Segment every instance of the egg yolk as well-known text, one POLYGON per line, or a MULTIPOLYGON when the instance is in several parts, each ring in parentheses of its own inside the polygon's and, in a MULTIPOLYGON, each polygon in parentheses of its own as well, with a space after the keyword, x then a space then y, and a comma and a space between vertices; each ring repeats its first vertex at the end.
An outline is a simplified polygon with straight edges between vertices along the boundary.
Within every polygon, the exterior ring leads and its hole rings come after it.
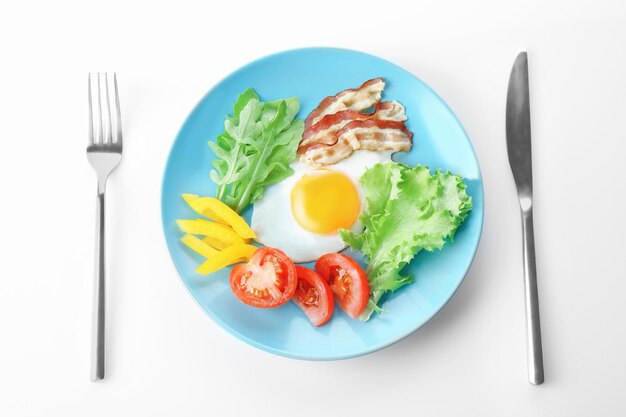
POLYGON ((329 234, 336 233, 339 228, 350 228, 356 221, 360 211, 360 200, 357 188, 350 178, 341 173, 325 169, 321 169, 305 175, 296 183, 291 192, 291 207, 293 215, 298 224, 305 229, 318 234, 329 234))

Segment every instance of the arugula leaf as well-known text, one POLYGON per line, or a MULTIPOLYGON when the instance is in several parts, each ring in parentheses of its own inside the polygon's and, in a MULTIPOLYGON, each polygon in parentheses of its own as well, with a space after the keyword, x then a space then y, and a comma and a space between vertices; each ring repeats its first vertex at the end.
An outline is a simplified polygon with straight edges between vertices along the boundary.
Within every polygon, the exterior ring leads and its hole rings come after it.
POLYGON ((297 98, 292 98, 262 103, 253 89, 249 89, 240 95, 234 106, 233 116, 227 116, 224 125, 225 131, 217 137, 215 142, 209 142, 209 146, 218 158, 213 161, 213 169, 210 174, 211 179, 217 184, 217 197, 239 213, 246 207, 261 198, 265 187, 282 180, 294 173, 289 164, 295 159, 297 147, 304 129, 302 120, 294 119, 299 110, 299 102, 297 98))
POLYGON ((381 311, 377 304, 384 292, 393 291, 414 281, 414 277, 401 275, 400 271, 422 250, 431 251, 442 248, 445 242, 452 239, 457 228, 464 221, 472 207, 471 197, 467 195, 465 184, 460 177, 447 172, 437 171, 431 175, 428 168, 423 166, 411 167, 404 164, 390 162, 383 164, 377 164, 365 171, 360 180, 365 192, 366 207, 360 218, 365 226, 364 232, 356 234, 346 230, 339 231, 342 239, 350 246, 361 251, 368 259, 367 272, 371 288, 370 301, 366 310, 361 316, 361 320, 367 320, 373 311, 381 311))

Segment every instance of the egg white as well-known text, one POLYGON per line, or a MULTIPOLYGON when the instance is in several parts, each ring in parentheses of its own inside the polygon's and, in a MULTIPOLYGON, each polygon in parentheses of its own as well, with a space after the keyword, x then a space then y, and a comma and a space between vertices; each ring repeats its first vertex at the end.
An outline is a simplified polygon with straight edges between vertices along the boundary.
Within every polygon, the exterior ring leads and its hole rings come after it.
MULTIPOLYGON (((291 192, 299 179, 317 169, 297 161, 291 164, 294 171, 293 175, 278 183, 267 187, 262 198, 254 204, 251 222, 251 227, 256 234, 258 242, 269 247, 277 248, 283 251, 296 263, 314 261, 324 254, 338 252, 344 249, 346 245, 337 233, 331 234, 317 234, 302 228, 293 216, 291 209, 291 192)), ((358 180, 367 168, 379 162, 385 162, 391 160, 391 151, 377 152, 362 150, 357 150, 349 157, 335 164, 323 168, 343 173, 352 180, 358 191, 361 203, 360 212, 364 206, 364 193, 358 180)), ((358 220, 350 229, 355 232, 361 231, 364 225, 358 220)))

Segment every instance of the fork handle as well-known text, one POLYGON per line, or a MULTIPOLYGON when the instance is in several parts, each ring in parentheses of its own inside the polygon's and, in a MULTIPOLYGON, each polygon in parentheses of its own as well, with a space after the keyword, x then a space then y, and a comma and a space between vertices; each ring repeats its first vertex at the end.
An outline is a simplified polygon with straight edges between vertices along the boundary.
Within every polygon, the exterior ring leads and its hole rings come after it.
POLYGON ((98 179, 97 205, 96 222, 96 238, 94 295, 93 314, 92 341, 92 370, 91 377, 94 382, 104 379, 105 373, 105 191, 106 179, 102 180, 98 179))
POLYGON ((541 385, 544 381, 544 373, 539 309, 535 252, 532 206, 522 209, 523 244, 524 276, 526 321, 527 357, 527 361, 529 382, 534 385, 541 385))

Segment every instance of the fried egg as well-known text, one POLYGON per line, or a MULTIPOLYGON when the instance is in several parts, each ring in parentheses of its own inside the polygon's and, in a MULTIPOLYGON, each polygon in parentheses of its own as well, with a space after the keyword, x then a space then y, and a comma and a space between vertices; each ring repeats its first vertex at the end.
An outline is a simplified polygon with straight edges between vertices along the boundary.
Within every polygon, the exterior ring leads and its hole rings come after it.
POLYGON ((297 161, 291 164, 294 171, 293 175, 280 182, 267 187, 262 198, 254 204, 251 227, 257 236, 257 241, 265 246, 277 248, 285 252, 296 263, 313 261, 325 254, 343 250, 346 246, 338 234, 338 230, 343 228, 358 232, 364 228, 358 219, 364 205, 364 195, 359 179, 367 168, 377 163, 391 160, 391 151, 377 152, 360 150, 336 164, 322 167, 312 167, 297 161))

